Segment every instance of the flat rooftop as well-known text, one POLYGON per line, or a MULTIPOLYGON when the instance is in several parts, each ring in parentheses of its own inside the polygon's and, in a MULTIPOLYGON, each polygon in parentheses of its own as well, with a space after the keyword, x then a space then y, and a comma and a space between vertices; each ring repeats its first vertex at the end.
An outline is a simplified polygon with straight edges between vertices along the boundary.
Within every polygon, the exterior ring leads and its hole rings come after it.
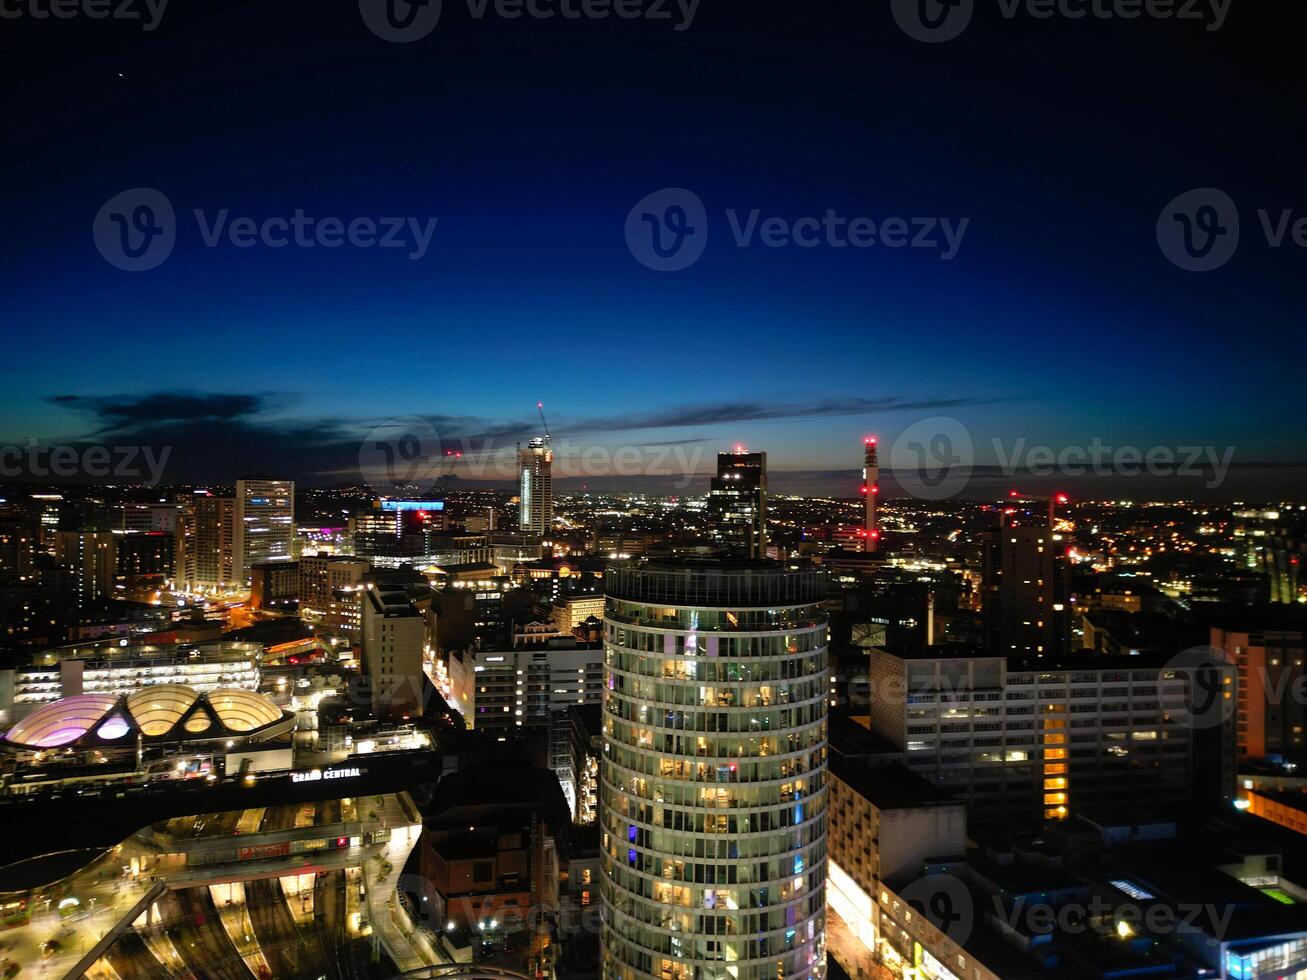
POLYGON ((882 811, 949 806, 965 807, 961 801, 935 786, 923 777, 898 763, 870 765, 860 760, 843 758, 838 752, 832 752, 829 762, 829 771, 837 778, 882 811))

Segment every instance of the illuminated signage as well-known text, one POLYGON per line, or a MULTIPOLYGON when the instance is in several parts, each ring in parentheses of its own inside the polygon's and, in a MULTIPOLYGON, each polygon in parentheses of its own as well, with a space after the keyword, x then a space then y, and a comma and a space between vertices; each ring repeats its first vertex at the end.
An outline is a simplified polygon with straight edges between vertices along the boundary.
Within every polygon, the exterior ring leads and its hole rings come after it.
POLYGON ((324 780, 359 777, 364 773, 360 767, 338 767, 340 768, 317 769, 305 772, 293 772, 291 776, 293 783, 312 782, 324 780))
POLYGON ((445 507, 445 501, 390 500, 383 500, 380 507, 384 511, 396 512, 419 511, 443 511, 445 507))

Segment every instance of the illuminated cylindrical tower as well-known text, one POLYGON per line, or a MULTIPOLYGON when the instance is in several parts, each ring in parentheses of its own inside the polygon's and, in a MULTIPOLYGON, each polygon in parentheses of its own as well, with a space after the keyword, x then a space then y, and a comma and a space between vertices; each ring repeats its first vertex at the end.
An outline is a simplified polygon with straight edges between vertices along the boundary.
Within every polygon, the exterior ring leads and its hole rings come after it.
POLYGON ((604 742, 600 784, 604 980, 819 980, 825 976, 827 618, 821 603, 827 592, 822 572, 749 559, 688 559, 617 562, 606 573, 604 742))
POLYGON ((877 512, 878 498, 880 490, 878 482, 879 470, 876 436, 869 436, 864 439, 864 460, 862 492, 864 497, 865 513, 864 527, 866 544, 865 551, 874 552, 878 550, 880 535, 877 512))

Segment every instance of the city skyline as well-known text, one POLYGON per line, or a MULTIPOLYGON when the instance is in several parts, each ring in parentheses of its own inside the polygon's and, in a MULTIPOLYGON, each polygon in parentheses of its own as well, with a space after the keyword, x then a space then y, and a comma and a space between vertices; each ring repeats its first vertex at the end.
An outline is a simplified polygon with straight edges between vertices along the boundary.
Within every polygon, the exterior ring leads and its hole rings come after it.
POLYGON ((0 393, 1 443, 79 441, 100 432, 174 449, 172 479, 217 480, 202 464, 208 446, 235 456, 237 471, 271 471, 279 460, 299 482, 332 483, 371 426, 391 418, 434 416, 443 436, 530 438, 535 400, 549 404, 559 433, 609 446, 702 439, 709 453, 739 443, 770 451, 778 487, 836 492, 855 468, 845 443, 873 431, 889 444, 900 430, 935 414, 956 418, 974 434, 981 465, 996 465, 991 440, 1052 446, 1234 447, 1241 486, 1221 496, 1284 497, 1303 487, 1301 441, 1281 399, 1294 385, 1292 315, 1299 305, 1292 225, 1301 194, 1291 159, 1297 132, 1269 126, 1297 103, 1287 42, 1303 11, 1236 10, 1216 25, 1178 21, 1008 18, 982 7, 962 38, 934 46, 912 39, 881 9, 801 14, 764 2, 743 28, 727 11, 701 4, 692 23, 478 17, 449 3, 437 30, 414 44, 385 44, 349 9, 313 13, 327 57, 298 46, 302 12, 237 6, 222 17, 170 7, 153 31, 115 20, 8 20, 16 50, 2 70, 26 151, 13 163, 25 196, 12 202, 0 252, 13 274, 0 291, 11 354, 0 393), (1245 242, 1228 266, 1205 274, 1178 270, 1157 245, 1157 218, 1180 193, 1217 187, 1239 205, 1245 242), (655 272, 633 255, 622 229, 636 203, 666 188, 688 188, 706 207, 710 234, 702 260, 678 272, 655 272), (155 187, 177 213, 177 247, 158 269, 124 272, 97 253, 91 226, 116 194, 155 187), (857 218, 950 221, 957 251, 764 244, 767 220, 823 222, 833 212, 843 237, 857 218), (242 246, 225 234, 235 222, 294 218, 402 218, 411 249, 242 246), (53 376, 14 367, 50 356, 50 337, 69 353, 53 376), (577 371, 582 352, 602 352, 607 370, 577 371), (1279 249, 1260 238, 1288 215, 1279 249))
POLYGON ((1307 980, 1307 445, 1298 416, 1307 256, 1305 4, 1288 0, 749 0, 224 0, 0 0, 0 72, 9 145, 0 247, 0 824, 12 852, 0 870, 0 976, 245 980, 463 977, 472 980, 1307 980))

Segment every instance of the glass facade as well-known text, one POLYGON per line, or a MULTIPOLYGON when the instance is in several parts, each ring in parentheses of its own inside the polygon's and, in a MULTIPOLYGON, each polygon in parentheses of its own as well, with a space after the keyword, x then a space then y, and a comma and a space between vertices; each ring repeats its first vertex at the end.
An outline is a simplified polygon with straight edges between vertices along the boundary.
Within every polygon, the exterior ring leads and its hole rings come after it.
POLYGON ((691 559, 622 563, 606 574, 604 742, 600 784, 604 914, 604 976, 613 980, 817 980, 825 976, 827 625, 823 609, 825 578, 809 570, 791 570, 775 562, 691 559))

